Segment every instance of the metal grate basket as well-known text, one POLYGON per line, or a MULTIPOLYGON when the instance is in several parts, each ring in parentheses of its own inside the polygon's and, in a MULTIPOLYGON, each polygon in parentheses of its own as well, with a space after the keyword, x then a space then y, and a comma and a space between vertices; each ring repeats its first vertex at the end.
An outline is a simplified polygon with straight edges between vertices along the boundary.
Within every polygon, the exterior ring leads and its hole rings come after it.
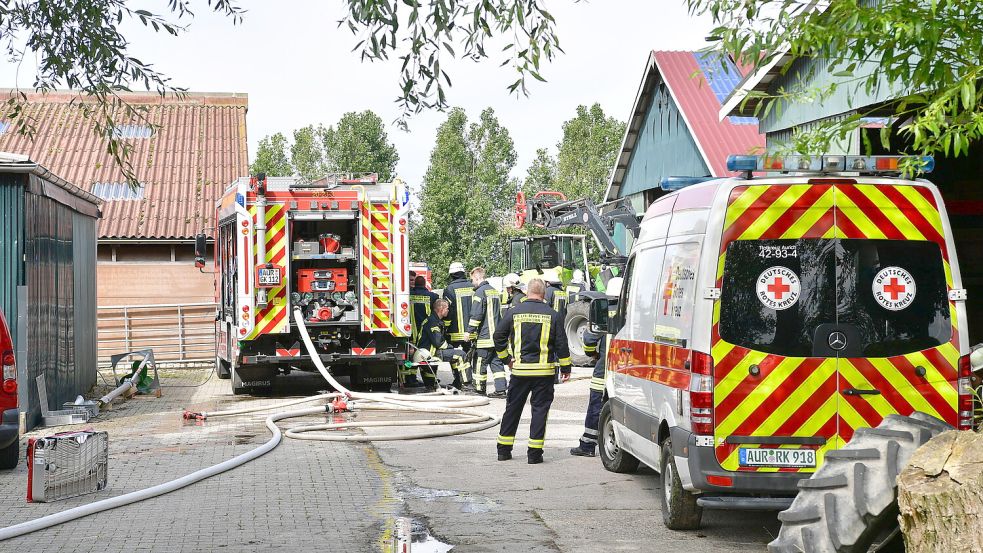
POLYGON ((27 500, 37 502, 49 502, 103 490, 107 484, 108 462, 108 432, 80 431, 61 433, 46 437, 30 439, 28 443, 28 483, 27 500))

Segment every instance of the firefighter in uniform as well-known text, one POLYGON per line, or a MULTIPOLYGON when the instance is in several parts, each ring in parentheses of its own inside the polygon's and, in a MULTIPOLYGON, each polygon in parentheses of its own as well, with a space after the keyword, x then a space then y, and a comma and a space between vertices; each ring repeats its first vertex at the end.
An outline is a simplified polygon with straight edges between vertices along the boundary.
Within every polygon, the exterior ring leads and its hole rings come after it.
MULTIPOLYGON (((449 302, 449 313, 444 322, 447 339, 452 346, 463 350, 467 353, 470 348, 469 334, 466 327, 467 319, 470 315, 471 297, 474 292, 472 283, 465 273, 464 265, 459 262, 452 262, 449 268, 450 282, 444 289, 442 298, 449 302)), ((453 387, 463 390, 466 385, 470 386, 471 380, 467 367, 455 371, 453 387)))
MULTIPOLYGON (((437 299, 437 295, 426 288, 426 280, 424 276, 420 275, 415 277, 413 286, 410 290, 410 315, 412 326, 411 339, 413 343, 418 343, 423 324, 433 311, 433 302, 437 299)), ((412 364, 405 364, 402 370, 403 383, 406 388, 415 388, 421 386, 416 377, 416 367, 412 364)))
POLYGON ((561 315, 561 317, 565 317, 568 296, 566 291, 562 288, 562 282, 550 281, 547 287, 544 299, 545 303, 551 307, 561 315))
POLYGON ((530 429, 527 457, 530 464, 542 463, 545 433, 548 414, 554 395, 554 380, 558 364, 564 382, 570 379, 571 361, 562 319, 558 313, 544 303, 545 283, 540 279, 532 279, 527 286, 527 299, 506 312, 494 334, 494 344, 500 359, 509 359, 508 346, 511 341, 514 354, 512 364, 512 377, 509 382, 506 405, 497 442, 498 460, 503 461, 511 459, 516 432, 524 405, 531 393, 532 419, 530 429))
POLYGON ((420 338, 420 331, 423 323, 433 311, 434 302, 438 299, 438 295, 430 290, 426 286, 426 278, 422 275, 416 276, 410 291, 410 308, 412 315, 412 339, 415 344, 420 338))
POLYGON ((506 310, 524 301, 526 296, 522 289, 519 275, 515 273, 510 273, 503 277, 503 286, 506 296, 502 304, 502 313, 504 314, 506 310))
MULTIPOLYGON (((571 455, 578 456, 594 457, 597 444, 599 419, 605 387, 606 352, 610 341, 610 334, 600 334, 588 331, 583 336, 585 353, 596 360, 590 384, 590 393, 585 420, 585 429, 578 446, 570 450, 571 455)), ((617 309, 617 302, 621 291, 622 279, 617 277, 609 281, 606 290, 610 318, 617 309)))
MULTIPOLYGON (((420 336, 414 361, 420 363, 433 357, 451 364, 452 372, 458 374, 463 371, 463 366, 465 362, 465 351, 451 346, 444 337, 445 326, 442 320, 448 316, 449 308, 447 300, 437 299, 434 305, 434 309, 425 320, 421 327, 420 336)), ((437 381, 435 368, 431 369, 429 364, 421 369, 421 375, 426 386, 432 389, 436 387, 437 381)))
POLYGON ((485 280, 485 269, 478 267, 471 271, 472 284, 476 287, 472 300, 468 325, 468 332, 475 340, 475 348, 473 358, 473 372, 476 392, 485 395, 489 371, 494 381, 495 390, 490 397, 501 398, 506 397, 506 376, 504 364, 497 355, 494 346, 493 336, 501 316, 501 293, 485 280))

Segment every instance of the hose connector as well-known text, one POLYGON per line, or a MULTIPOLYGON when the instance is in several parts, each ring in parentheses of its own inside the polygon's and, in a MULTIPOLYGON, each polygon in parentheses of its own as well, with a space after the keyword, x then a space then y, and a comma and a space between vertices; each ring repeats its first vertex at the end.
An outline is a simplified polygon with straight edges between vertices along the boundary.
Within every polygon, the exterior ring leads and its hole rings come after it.
POLYGON ((188 420, 192 420, 203 421, 207 419, 207 417, 205 413, 192 412, 187 410, 185 410, 182 415, 183 419, 188 420))
POLYGON ((335 399, 332 403, 327 406, 331 407, 329 412, 340 413, 347 412, 351 410, 347 402, 340 397, 335 399))

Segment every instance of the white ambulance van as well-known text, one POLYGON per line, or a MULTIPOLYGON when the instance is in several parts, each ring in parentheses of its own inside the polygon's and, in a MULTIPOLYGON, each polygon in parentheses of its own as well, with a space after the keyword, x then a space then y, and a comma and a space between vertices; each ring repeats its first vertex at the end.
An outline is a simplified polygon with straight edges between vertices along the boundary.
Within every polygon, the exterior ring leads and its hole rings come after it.
MULTIPOLYGON (((968 428, 973 422, 964 291, 943 201, 931 182, 898 178, 900 157, 872 156, 760 157, 732 156, 727 167, 743 176, 696 183, 656 200, 645 214, 627 266, 617 314, 608 319, 606 299, 595 300, 590 311, 593 328, 613 335, 607 355, 606 396, 600 419, 600 456, 606 469, 617 472, 633 471, 641 461, 662 474, 664 522, 672 529, 698 529, 703 508, 777 510, 788 509, 794 496, 817 481, 824 492, 839 489, 862 520, 881 515, 886 506, 857 507, 849 490, 866 488, 874 503, 880 488, 892 491, 897 465, 930 436, 948 427, 968 428), (861 453, 844 453, 847 442, 873 440, 861 453), (805 481, 827 464, 832 476, 805 481), (859 459, 865 464, 861 470, 846 464, 859 459), (751 177, 764 171, 782 176, 751 177)), ((808 538, 815 510, 792 507, 779 517, 793 530, 808 538)), ((931 158, 920 158, 924 171, 935 165, 931 158)))

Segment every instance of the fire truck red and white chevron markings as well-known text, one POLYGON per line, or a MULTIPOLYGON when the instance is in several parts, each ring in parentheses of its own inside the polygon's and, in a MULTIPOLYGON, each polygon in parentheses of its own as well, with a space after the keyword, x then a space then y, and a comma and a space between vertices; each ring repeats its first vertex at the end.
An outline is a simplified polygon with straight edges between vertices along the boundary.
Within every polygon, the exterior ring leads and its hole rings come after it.
MULTIPOLYGON (((283 279, 283 284, 268 291, 266 307, 256 309, 254 316, 254 328, 244 339, 254 339, 263 334, 272 334, 286 332, 288 327, 287 310, 287 288, 289 281, 289 275, 283 279)), ((277 203, 270 203, 266 209, 266 255, 265 262, 285 266, 287 251, 286 210, 283 204, 277 203)), ((256 206, 250 206, 249 211, 255 223, 256 219, 256 206)))

